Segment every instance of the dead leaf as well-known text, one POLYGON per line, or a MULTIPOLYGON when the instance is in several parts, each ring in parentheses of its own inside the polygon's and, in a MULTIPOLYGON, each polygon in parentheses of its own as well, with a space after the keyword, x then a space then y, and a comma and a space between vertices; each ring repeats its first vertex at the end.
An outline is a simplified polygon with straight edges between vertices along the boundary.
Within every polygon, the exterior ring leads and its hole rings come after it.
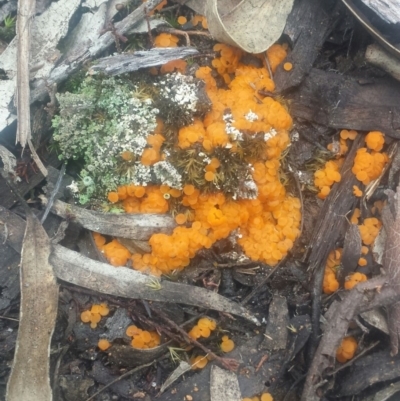
POLYGON ((232 0, 207 0, 205 14, 207 18, 209 30, 216 40, 240 48, 249 53, 260 53, 266 50, 279 39, 285 26, 287 18, 293 6, 294 0, 243 0, 232 8, 232 0), (223 9, 228 9, 230 12, 224 13, 223 9))
POLYGON ((49 238, 36 217, 32 214, 28 215, 21 257, 21 292, 20 321, 16 346, 13 365, 7 387, 7 401, 52 401, 52 392, 49 377, 49 366, 50 344, 57 314, 58 298, 58 286, 51 266, 48 261, 51 247, 49 238))

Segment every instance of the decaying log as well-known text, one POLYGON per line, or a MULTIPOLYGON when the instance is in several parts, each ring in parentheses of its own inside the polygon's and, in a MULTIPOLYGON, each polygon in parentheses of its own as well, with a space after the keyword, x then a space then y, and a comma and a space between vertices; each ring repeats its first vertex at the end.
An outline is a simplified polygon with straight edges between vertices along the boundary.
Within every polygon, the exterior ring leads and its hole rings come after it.
POLYGON ((365 84, 353 78, 340 75, 333 72, 326 72, 316 69, 312 69, 309 75, 291 97, 291 115, 295 117, 337 129, 352 129, 366 131, 378 130, 393 138, 400 138, 400 107, 398 101, 400 90, 400 84, 389 77, 375 80, 365 84))

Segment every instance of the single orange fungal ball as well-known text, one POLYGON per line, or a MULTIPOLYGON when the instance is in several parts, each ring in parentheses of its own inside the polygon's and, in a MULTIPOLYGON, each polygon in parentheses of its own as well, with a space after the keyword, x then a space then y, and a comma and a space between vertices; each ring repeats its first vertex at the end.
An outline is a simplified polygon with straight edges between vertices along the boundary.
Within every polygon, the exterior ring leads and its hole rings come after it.
POLYGON ((181 213, 180 213, 176 215, 175 219, 176 223, 182 225, 180 224, 184 224, 187 220, 187 218, 185 214, 181 213))
POLYGON ((215 176, 215 174, 213 172, 209 171, 208 170, 205 174, 204 179, 205 177, 205 180, 210 182, 214 180, 215 176))
POLYGON ((91 312, 87 310, 88 311, 83 311, 81 314, 81 321, 84 323, 89 323, 91 319, 91 312))
POLYGON ((341 344, 338 348, 336 354, 336 358, 338 362, 343 363, 344 363, 353 358, 358 346, 358 344, 355 338, 351 336, 348 336, 343 339, 341 344))
POLYGON ((273 398, 271 394, 269 393, 263 393, 261 396, 261 401, 273 401, 273 398))
POLYGON ((230 337, 226 336, 223 336, 222 341, 222 342, 220 345, 221 350, 226 353, 231 352, 235 347, 234 341, 228 338, 230 337))
POLYGON ((366 266, 367 264, 367 260, 364 258, 359 258, 358 263, 359 266, 366 266))
POLYGON ((112 203, 114 203, 118 202, 119 198, 118 193, 116 192, 109 192, 108 195, 108 200, 112 203))
POLYGON ((289 62, 285 62, 283 65, 283 69, 286 71, 291 71, 293 67, 293 64, 289 62))
POLYGON ((354 196, 359 197, 361 197, 363 194, 362 190, 357 186, 355 184, 353 187, 353 192, 354 196))
POLYGON ((183 16, 179 16, 177 20, 177 21, 180 25, 184 25, 187 21, 187 18, 183 16))
POLYGON ((111 347, 112 344, 109 341, 105 339, 100 339, 98 342, 98 348, 103 351, 104 351, 111 347))
POLYGON ((195 187, 193 185, 189 184, 188 184, 183 187, 183 192, 184 194, 189 196, 193 194, 195 191, 195 187))

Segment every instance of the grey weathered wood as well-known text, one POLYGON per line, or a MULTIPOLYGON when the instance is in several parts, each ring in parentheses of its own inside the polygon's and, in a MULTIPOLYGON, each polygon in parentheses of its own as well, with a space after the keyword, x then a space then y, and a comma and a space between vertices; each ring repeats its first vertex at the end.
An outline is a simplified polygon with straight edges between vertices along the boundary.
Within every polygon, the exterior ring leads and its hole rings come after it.
MULTIPOLYGON (((80 69, 85 62, 97 56, 115 42, 115 38, 112 32, 106 32, 95 41, 95 42, 76 50, 73 56, 65 60, 52 70, 47 80, 47 84, 50 85, 61 82, 68 78, 71 74, 80 69)), ((114 25, 118 34, 123 35, 142 20, 146 14, 159 4, 163 0, 148 0, 146 3, 141 5, 125 18, 114 25)), ((32 83, 34 88, 31 95, 31 101, 42 100, 46 97, 47 94, 46 83, 42 81, 32 83)))
POLYGON ((195 48, 188 47, 180 48, 156 48, 146 51, 137 51, 132 54, 120 54, 104 58, 97 60, 96 64, 91 67, 91 71, 98 73, 101 72, 113 76, 139 70, 137 69, 162 65, 170 61, 191 56, 199 53, 195 48))
POLYGON ((173 218, 170 216, 158 214, 120 214, 104 213, 85 209, 56 200, 51 209, 52 213, 64 218, 75 222, 90 230, 104 234, 114 236, 142 240, 147 240, 156 232, 167 233, 171 233, 176 224, 173 218))

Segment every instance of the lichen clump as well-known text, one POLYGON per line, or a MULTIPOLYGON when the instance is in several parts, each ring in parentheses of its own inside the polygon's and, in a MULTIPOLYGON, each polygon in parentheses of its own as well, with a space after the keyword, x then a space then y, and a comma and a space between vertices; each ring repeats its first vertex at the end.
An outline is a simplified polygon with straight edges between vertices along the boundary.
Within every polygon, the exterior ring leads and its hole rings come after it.
MULTIPOLYGON (((155 234, 150 238, 151 253, 131 255, 132 268, 158 275, 184 268, 201 248, 209 248, 217 241, 234 233, 237 242, 251 259, 262 261, 272 266, 286 256, 298 234, 301 216, 299 199, 288 194, 280 178, 280 159, 290 142, 289 136, 292 120, 284 105, 263 93, 274 91, 274 84, 265 68, 241 64, 242 51, 219 43, 214 49, 220 53, 213 63, 217 71, 209 67, 199 67, 194 78, 176 73, 146 80, 145 90, 127 79, 85 80, 78 94, 60 94, 61 113, 54 123, 56 130, 55 139, 59 142, 63 158, 81 158, 84 162, 81 181, 76 186, 81 203, 92 198, 108 200, 114 207, 129 213, 172 213, 179 225, 171 235, 155 234), (87 106, 72 117, 68 114, 68 106, 74 99, 87 106), (228 86, 217 85, 216 72, 228 86), (105 116, 102 124, 98 122, 99 114, 105 116)), ((118 263, 124 261, 126 255, 116 242, 109 246, 99 237, 100 245, 110 261, 116 254, 118 263)), ((273 72, 286 55, 285 47, 275 44, 267 53, 273 72)))

